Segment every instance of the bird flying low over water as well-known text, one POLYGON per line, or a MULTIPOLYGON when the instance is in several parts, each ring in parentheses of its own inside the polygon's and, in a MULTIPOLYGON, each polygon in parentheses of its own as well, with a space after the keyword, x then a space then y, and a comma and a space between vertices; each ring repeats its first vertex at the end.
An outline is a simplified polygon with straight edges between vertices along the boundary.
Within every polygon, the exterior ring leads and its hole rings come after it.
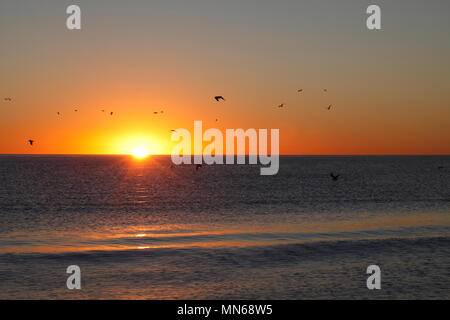
POLYGON ((12 99, 8 97, 5 97, 4 100, 7 101, 12 101, 12 99))
POLYGON ((31 139, 29 140, 28 141, 31 147, 32 145, 33 147, 34 140, 31 139))
POLYGON ((298 89, 297 92, 299 92, 299 93, 304 91, 302 90, 304 89, 298 89))
POLYGON ((333 180, 333 181, 337 181, 339 179, 340 175, 339 174, 337 175, 332 174, 334 173, 330 173, 330 175, 333 180))
POLYGON ((283 103, 279 105, 278 104, 278 108, 282 108, 286 105, 283 103))
POLYGON ((220 100, 226 101, 224 100, 226 99, 222 96, 215 96, 214 98, 218 103, 219 101, 220 100))
POLYGON ((113 114, 113 112, 110 112, 111 117, 113 114))
POLYGON ((157 114, 159 113, 155 111, 155 112, 152 113, 157 114))
POLYGON ((333 105, 329 105, 327 109, 327 110, 331 110, 332 106, 333 105))

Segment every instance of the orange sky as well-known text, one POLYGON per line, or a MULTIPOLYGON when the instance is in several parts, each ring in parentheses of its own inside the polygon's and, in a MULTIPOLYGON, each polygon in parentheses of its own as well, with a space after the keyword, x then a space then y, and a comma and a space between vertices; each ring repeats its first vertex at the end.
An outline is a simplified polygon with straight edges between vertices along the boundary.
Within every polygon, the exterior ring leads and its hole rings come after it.
POLYGON ((178 128, 193 130, 193 120, 202 120, 204 128, 231 128, 280 129, 280 154, 450 154, 450 41, 448 35, 450 11, 431 5, 425 9, 415 0, 408 18, 421 17, 417 25, 409 23, 399 4, 386 5, 387 17, 382 31, 367 31, 363 7, 336 4, 325 0, 326 8, 284 0, 276 3, 261 1, 258 10, 253 10, 252 1, 216 4, 193 1, 188 9, 181 1, 177 6, 161 1, 148 3, 131 1, 126 7, 118 2, 80 2, 83 15, 82 31, 68 31, 65 27, 65 5, 53 0, 43 5, 29 4, 29 9, 12 1, 2 1, 0 8, 0 40, 3 44, 0 49, 0 154, 129 154, 136 147, 143 146, 154 154, 170 154, 173 144, 170 140, 170 130, 178 128), (221 94, 228 100, 218 103, 212 98, 221 94), (26 143, 29 138, 37 141, 32 148, 26 143), (3 101, 3 97, 12 97, 12 102, 3 101), (285 102, 285 110, 275 107, 285 102), (330 112, 325 109, 330 104, 334 106, 330 112), (297 93, 298 88, 304 88, 302 95, 297 93), (152 114, 163 109, 165 114, 152 114))

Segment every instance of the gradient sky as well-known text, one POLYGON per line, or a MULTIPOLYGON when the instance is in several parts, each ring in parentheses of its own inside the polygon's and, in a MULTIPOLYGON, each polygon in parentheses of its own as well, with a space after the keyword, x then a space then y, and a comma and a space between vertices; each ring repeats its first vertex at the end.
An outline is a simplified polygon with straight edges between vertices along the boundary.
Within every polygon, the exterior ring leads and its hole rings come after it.
POLYGON ((145 146, 153 153, 169 154, 173 144, 170 140, 170 129, 185 128, 192 130, 194 120, 203 120, 204 128, 280 128, 280 150, 282 154, 450 154, 450 1, 421 1, 291 0, 132 0, 40 1, 1 0, 0 7, 0 153, 75 154, 129 153, 135 146, 145 146), (71 4, 79 4, 82 11, 82 31, 66 30, 66 7, 71 4), (366 27, 366 7, 377 3, 382 9, 382 31, 369 31, 366 27), (223 95, 228 101, 219 103, 213 100, 214 95, 223 95), (114 112, 114 117, 101 113, 101 109, 114 112), (26 141, 31 138, 37 141, 31 148, 26 141), (287 107, 282 111, 275 107, 284 102, 287 107), (335 107, 331 112, 325 109, 330 103, 335 107), (12 102, 5 102, 3 97, 12 97, 12 102), (305 93, 297 94, 297 88, 303 88, 305 93), (163 109, 164 115, 152 114, 163 109))

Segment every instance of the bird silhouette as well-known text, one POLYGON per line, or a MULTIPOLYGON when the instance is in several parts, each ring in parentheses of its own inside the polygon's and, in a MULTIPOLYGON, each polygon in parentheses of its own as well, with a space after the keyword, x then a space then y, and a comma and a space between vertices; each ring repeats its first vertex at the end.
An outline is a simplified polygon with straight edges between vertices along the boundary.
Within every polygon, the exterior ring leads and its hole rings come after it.
POLYGON ((299 93, 303 91, 303 89, 298 89, 297 92, 299 92, 299 93))
POLYGON ((327 110, 331 110, 332 106, 333 105, 329 105, 327 109, 327 110))
POLYGON ((8 97, 5 97, 4 100, 6 101, 10 101, 8 102, 12 101, 12 99, 8 97))
POLYGON ((57 115, 60 115, 60 112, 57 112, 57 115))
POLYGON ((33 144, 35 141, 31 139, 29 140, 28 141, 31 147, 32 145, 33 147, 33 144))
POLYGON ((76 110, 75 108, 74 112, 78 112, 77 108, 76 110))
POLYGON ((200 170, 198 169, 202 167, 202 165, 201 164, 197 164, 196 167, 196 171, 200 170))
POLYGON ((325 92, 329 91, 325 88, 325 89, 322 90, 325 92))
POLYGON ((220 100, 226 101, 224 100, 226 99, 222 96, 215 96, 214 98, 218 103, 219 101, 220 100))
POLYGON ((111 117, 113 114, 113 112, 110 112, 111 117))
POLYGON ((286 105, 283 103, 279 105, 278 104, 278 108, 282 108, 286 105))
POLYGON ((157 114, 159 113, 155 111, 155 112, 152 113, 157 114))
POLYGON ((333 181, 337 181, 339 179, 340 175, 339 174, 337 175, 332 174, 334 173, 330 173, 330 175, 333 180, 333 181))

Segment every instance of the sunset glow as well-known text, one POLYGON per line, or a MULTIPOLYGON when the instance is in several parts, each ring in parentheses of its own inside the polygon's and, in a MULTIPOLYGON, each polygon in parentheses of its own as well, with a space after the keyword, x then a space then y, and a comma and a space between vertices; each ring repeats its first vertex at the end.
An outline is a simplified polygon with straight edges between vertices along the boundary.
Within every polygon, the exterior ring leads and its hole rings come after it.
POLYGON ((0 154, 132 154, 137 147, 147 148, 147 154, 170 154, 174 144, 170 139, 170 131, 177 128, 192 130, 194 120, 202 120, 205 128, 217 128, 223 132, 228 128, 280 129, 280 155, 450 154, 450 110, 448 42, 447 10, 430 9, 429 15, 419 19, 428 23, 410 26, 403 14, 402 4, 392 4, 392 14, 400 14, 391 27, 389 37, 367 29, 364 23, 365 10, 356 9, 348 3, 339 7, 340 12, 348 12, 348 16, 337 17, 332 8, 325 10, 306 8, 303 1, 288 1, 284 7, 270 2, 256 15, 252 6, 233 1, 228 5, 211 4, 205 8, 199 2, 188 6, 191 13, 183 19, 174 19, 184 15, 186 3, 181 1, 178 7, 162 1, 134 3, 132 13, 120 7, 105 15, 106 4, 91 4, 94 9, 86 8, 90 21, 81 30, 69 31, 63 22, 66 17, 64 5, 41 6, 28 10, 11 1, 1 9, 3 23, 0 33, 4 43, 12 44, 2 48, 0 85, 2 93, 0 101, 0 154), (273 6, 279 8, 279 23, 270 24, 267 18, 273 14, 273 6), (50 25, 52 37, 44 37, 38 45, 34 42, 48 31, 50 25), (421 45, 414 36, 421 34, 428 42, 421 45), (115 26, 116 21, 122 21, 126 28, 115 26), (254 22, 244 18, 246 13, 253 16, 254 22), (212 47, 217 35, 223 40, 212 47), (223 96, 226 100, 215 101, 214 96, 223 96), (380 54, 388 55, 390 59, 379 59, 380 54), (45 16, 49 19, 35 19, 35 15, 45 16), (159 19, 149 19, 148 14, 154 14, 159 19), (177 54, 185 51, 185 58, 181 59, 177 54), (33 147, 28 144, 29 138, 35 140, 33 147), (225 10, 228 18, 223 20, 225 10), (213 27, 218 34, 209 30, 213 27))
POLYGON ((138 147, 133 150, 132 155, 134 158, 141 159, 148 157, 150 153, 145 147, 138 147))

